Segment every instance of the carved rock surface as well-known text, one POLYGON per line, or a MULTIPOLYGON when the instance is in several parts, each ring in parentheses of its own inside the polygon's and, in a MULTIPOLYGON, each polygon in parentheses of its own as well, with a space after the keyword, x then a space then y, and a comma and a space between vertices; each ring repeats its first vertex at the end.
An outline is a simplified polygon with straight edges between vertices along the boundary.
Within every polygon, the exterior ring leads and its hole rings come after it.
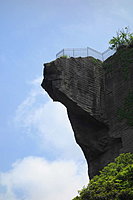
POLYGON ((66 106, 69 119, 74 132, 76 141, 80 146, 83 151, 88 164, 88 171, 90 178, 98 174, 101 169, 110 162, 122 152, 133 152, 133 131, 132 126, 128 126, 126 120, 118 121, 118 109, 122 107, 124 104, 125 99, 133 89, 133 49, 126 49, 118 52, 103 63, 100 61, 92 57, 80 58, 59 58, 51 62, 44 65, 44 79, 42 83, 42 86, 54 101, 58 101, 66 106), (123 51, 129 62, 125 71, 124 66, 125 59, 123 57, 123 51), (124 74, 126 70, 128 71, 127 75, 124 74))

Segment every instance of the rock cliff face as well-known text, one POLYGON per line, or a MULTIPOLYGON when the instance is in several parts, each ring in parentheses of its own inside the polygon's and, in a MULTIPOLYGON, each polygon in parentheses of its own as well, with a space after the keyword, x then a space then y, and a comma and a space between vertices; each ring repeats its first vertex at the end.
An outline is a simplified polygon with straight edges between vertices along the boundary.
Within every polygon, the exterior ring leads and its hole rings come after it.
POLYGON ((133 48, 119 50, 119 51, 115 54, 103 63, 100 61, 91 57, 81 58, 59 58, 52 62, 44 65, 44 79, 41 86, 47 91, 50 96, 54 101, 58 101, 65 105, 67 109, 69 119, 73 129, 76 141, 80 146, 83 151, 88 164, 88 170, 90 178, 99 173, 102 168, 110 162, 122 152, 133 152, 133 112, 133 48))

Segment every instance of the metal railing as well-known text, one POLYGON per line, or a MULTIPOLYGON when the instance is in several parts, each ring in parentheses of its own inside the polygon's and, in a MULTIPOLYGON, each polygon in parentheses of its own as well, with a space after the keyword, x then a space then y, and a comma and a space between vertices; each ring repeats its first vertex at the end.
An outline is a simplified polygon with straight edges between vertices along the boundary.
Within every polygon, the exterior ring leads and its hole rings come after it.
POLYGON ((71 48, 63 49, 59 52, 56 54, 56 58, 63 57, 61 56, 74 57, 86 57, 91 56, 102 61, 106 60, 109 57, 115 53, 115 51, 110 49, 108 49, 102 53, 93 49, 89 47, 85 48, 71 48))

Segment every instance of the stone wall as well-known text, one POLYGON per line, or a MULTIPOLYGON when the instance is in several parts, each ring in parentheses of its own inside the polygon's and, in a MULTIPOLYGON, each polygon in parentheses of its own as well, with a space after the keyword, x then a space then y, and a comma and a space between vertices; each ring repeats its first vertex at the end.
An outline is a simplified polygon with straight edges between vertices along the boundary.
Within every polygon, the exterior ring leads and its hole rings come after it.
POLYGON ((54 101, 58 101, 65 105, 67 109, 69 119, 73 129, 76 141, 79 144, 83 151, 88 164, 88 170, 90 178, 99 173, 102 168, 110 162, 122 152, 133 152, 133 128, 127 123, 127 119, 123 119, 122 121, 118 120, 118 111, 122 108, 129 93, 133 91, 133 49, 123 49, 116 53, 111 57, 107 59, 104 63, 92 57, 80 58, 60 58, 50 63, 45 64, 44 71, 44 79, 41 86, 47 91, 50 96, 54 101))

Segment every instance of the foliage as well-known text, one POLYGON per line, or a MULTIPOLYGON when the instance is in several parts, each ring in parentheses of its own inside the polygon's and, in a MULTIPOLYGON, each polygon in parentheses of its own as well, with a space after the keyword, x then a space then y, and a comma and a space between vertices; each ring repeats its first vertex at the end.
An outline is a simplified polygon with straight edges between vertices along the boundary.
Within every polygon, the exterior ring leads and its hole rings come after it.
POLYGON ((99 177, 98 175, 93 178, 90 182, 86 188, 84 188, 80 191, 79 192, 79 196, 76 197, 72 200, 133 200, 133 154, 131 153, 123 153, 114 160, 116 161, 109 164, 101 171, 99 177))
POLYGON ((118 49, 120 50, 118 51, 112 56, 102 63, 103 67, 104 68, 106 73, 112 73, 112 76, 115 76, 116 73, 120 73, 120 77, 121 75, 125 81, 128 81, 130 78, 130 69, 132 68, 133 64, 133 58, 132 60, 133 52, 133 48, 120 48, 122 49, 118 49))
POLYGON ((64 55, 59 58, 70 58, 68 57, 70 56, 64 55))
POLYGON ((121 30, 116 33, 117 35, 117 36, 112 38, 109 42, 110 46, 111 45, 110 49, 114 49, 117 50, 122 47, 127 46, 125 47, 132 46, 133 44, 133 33, 130 33, 128 27, 125 27, 125 28, 121 30))
MULTIPOLYGON (((100 65, 101 67, 102 61, 93 57, 91 57, 91 61, 93 64, 100 65)), ((89 56, 88 58, 90 58, 89 56)))
POLYGON ((130 92, 125 100, 123 107, 118 109, 118 114, 117 112, 118 116, 118 119, 121 120, 126 119, 128 124, 128 125, 133 126, 133 92, 130 92))

